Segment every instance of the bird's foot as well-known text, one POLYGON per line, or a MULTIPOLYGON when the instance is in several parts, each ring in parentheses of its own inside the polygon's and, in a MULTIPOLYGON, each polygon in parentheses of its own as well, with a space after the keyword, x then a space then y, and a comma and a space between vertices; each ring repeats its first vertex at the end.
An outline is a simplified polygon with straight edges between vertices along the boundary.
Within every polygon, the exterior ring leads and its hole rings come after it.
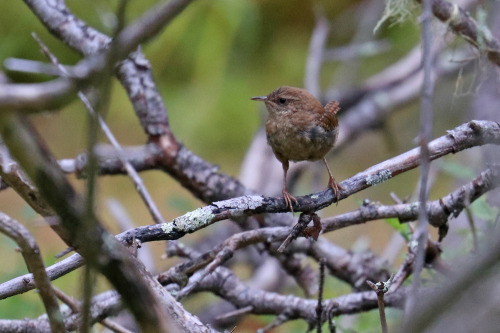
POLYGON ((292 203, 292 199, 297 205, 298 203, 297 199, 293 196, 285 189, 283 189, 282 193, 285 201, 287 205, 290 209, 292 213, 294 212, 293 210, 292 203))
POLYGON ((335 179, 332 177, 330 177, 328 185, 334 192, 335 196, 335 201, 336 205, 338 205, 339 199, 339 191, 344 189, 341 185, 337 183, 335 179))

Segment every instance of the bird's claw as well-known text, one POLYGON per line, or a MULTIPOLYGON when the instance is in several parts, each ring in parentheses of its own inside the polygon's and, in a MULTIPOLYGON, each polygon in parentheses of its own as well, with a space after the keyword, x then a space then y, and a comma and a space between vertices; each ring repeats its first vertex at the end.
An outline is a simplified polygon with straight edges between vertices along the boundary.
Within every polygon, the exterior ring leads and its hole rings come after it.
POLYGON ((336 205, 338 205, 339 199, 339 191, 344 189, 341 185, 337 183, 333 177, 332 176, 329 180, 328 186, 334 191, 335 197, 335 201, 336 205))
POLYGON ((293 210, 292 203, 292 199, 297 205, 298 203, 297 199, 293 196, 285 189, 284 188, 282 192, 283 196, 283 197, 287 205, 290 209, 292 213, 294 212, 293 210))

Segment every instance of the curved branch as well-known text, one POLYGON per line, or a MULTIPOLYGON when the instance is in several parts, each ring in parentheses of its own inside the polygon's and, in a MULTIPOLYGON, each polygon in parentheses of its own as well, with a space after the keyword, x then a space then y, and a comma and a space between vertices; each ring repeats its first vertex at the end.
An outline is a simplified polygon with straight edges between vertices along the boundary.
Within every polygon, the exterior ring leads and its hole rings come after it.
POLYGON ((62 320, 63 318, 59 310, 59 306, 51 284, 46 272, 42 257, 37 243, 32 235, 23 225, 0 212, 0 231, 15 241, 20 246, 23 257, 30 272, 32 273, 36 287, 38 290, 46 310, 51 331, 63 333, 65 331, 62 320))

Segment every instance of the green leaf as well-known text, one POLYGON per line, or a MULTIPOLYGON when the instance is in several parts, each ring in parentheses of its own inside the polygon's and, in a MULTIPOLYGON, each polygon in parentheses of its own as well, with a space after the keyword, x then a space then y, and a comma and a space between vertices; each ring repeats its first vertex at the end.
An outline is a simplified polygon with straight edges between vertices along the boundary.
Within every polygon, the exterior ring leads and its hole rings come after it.
POLYGON ((462 164, 454 162, 446 161, 442 161, 440 164, 441 170, 445 172, 447 174, 456 178, 463 179, 471 179, 475 177, 475 174, 473 169, 472 168, 462 164))
POLYGON ((499 209, 495 207, 492 207, 487 201, 485 197, 480 197, 470 205, 470 208, 473 215, 483 220, 493 222, 495 219, 499 211, 499 209))
POLYGON ((411 231, 409 225, 406 223, 400 223, 400 221, 396 218, 388 218, 390 219, 385 219, 386 223, 401 234, 405 239, 408 243, 410 241, 411 237, 411 231))

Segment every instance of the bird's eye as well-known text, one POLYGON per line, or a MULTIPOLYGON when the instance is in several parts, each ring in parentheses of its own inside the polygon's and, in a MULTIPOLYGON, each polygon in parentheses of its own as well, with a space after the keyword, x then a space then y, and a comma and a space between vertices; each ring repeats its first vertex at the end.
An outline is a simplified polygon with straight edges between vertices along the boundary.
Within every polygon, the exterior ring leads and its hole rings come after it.
POLYGON ((285 104, 287 100, 284 98, 279 98, 279 101, 278 99, 279 104, 284 105, 285 104))

